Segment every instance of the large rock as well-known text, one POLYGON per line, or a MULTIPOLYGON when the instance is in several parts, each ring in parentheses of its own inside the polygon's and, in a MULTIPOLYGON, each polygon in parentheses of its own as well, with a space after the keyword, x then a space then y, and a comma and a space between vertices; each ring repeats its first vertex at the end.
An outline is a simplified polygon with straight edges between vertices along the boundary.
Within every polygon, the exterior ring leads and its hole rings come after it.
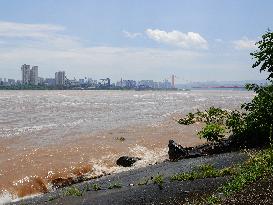
POLYGON ((135 157, 123 156, 119 158, 116 163, 117 165, 125 167, 129 167, 133 165, 136 161, 141 160, 141 158, 135 157))
POLYGON ((194 147, 189 147, 183 148, 183 147, 172 140, 170 140, 168 145, 169 149, 168 153, 170 161, 176 161, 182 159, 189 158, 193 158, 207 155, 218 154, 238 150, 238 146, 236 145, 232 139, 224 139, 219 142, 213 143, 208 143, 204 144, 194 147))
POLYGON ((168 152, 169 158, 171 161, 175 161, 186 157, 188 154, 188 150, 184 148, 183 147, 172 140, 169 140, 169 145, 168 143, 169 150, 168 152))

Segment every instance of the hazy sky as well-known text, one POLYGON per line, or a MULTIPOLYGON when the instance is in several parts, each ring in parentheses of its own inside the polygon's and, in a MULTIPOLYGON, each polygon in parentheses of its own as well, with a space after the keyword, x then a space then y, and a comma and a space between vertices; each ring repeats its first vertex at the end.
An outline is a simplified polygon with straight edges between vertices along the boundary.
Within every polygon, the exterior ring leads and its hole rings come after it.
POLYGON ((147 79, 162 80, 174 74, 178 77, 177 82, 216 80, 234 80, 263 79, 266 75, 261 75, 257 69, 250 69, 253 61, 248 53, 256 49, 254 44, 268 28, 273 29, 273 1, 269 0, 189 0, 185 1, 181 0, 0 0, 0 77, 21 79, 20 66, 25 63, 39 66, 39 75, 43 77, 53 77, 55 72, 59 70, 65 70, 69 78, 91 77, 96 78, 109 77, 116 81, 121 78, 128 79, 147 79))

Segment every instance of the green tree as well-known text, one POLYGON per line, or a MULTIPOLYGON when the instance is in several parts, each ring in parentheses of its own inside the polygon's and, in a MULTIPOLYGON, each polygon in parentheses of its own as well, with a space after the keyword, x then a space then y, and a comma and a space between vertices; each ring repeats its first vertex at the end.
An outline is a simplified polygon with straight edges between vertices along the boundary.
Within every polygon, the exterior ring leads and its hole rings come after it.
POLYGON ((270 73, 267 79, 269 79, 267 80, 273 79, 273 32, 269 31, 271 30, 269 28, 266 33, 263 36, 262 34, 262 39, 255 44, 258 46, 258 50, 250 54, 256 61, 252 66, 252 68, 260 67, 260 72, 262 71, 266 71, 270 73))

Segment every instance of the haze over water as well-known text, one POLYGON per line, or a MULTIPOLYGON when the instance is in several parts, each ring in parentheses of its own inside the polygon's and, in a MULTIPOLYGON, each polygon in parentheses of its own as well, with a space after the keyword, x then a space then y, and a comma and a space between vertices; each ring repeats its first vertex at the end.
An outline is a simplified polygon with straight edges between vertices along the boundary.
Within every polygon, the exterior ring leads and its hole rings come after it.
POLYGON ((206 109, 211 106, 229 109, 239 109, 242 103, 250 101, 254 96, 253 92, 228 90, 176 91, 70 91, 0 91, 0 189, 2 193, 9 193, 18 197, 50 191, 50 183, 54 178, 76 176, 83 174, 87 174, 91 176, 97 176, 101 174, 123 171, 128 168, 120 168, 115 165, 116 159, 123 155, 137 156, 143 158, 134 167, 146 166, 167 159, 167 145, 169 139, 174 139, 185 147, 195 145, 205 142, 196 137, 196 132, 200 129, 200 125, 185 126, 179 125, 175 122, 179 117, 193 111, 206 109), (125 141, 117 140, 121 137, 125 137, 125 141))

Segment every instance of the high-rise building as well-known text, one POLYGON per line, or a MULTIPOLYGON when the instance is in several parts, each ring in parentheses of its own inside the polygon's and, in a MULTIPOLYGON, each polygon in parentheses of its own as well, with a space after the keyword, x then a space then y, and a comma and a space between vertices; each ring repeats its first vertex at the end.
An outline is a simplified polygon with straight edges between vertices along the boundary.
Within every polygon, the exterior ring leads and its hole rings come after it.
POLYGON ((30 71, 30 84, 34 85, 38 85, 39 80, 38 75, 38 66, 33 66, 31 70, 30 71))
POLYGON ((30 65, 23 64, 21 67, 22 75, 22 84, 29 84, 30 82, 30 65))
POLYGON ((55 73, 55 83, 57 86, 61 86, 65 85, 65 71, 59 71, 55 73))

